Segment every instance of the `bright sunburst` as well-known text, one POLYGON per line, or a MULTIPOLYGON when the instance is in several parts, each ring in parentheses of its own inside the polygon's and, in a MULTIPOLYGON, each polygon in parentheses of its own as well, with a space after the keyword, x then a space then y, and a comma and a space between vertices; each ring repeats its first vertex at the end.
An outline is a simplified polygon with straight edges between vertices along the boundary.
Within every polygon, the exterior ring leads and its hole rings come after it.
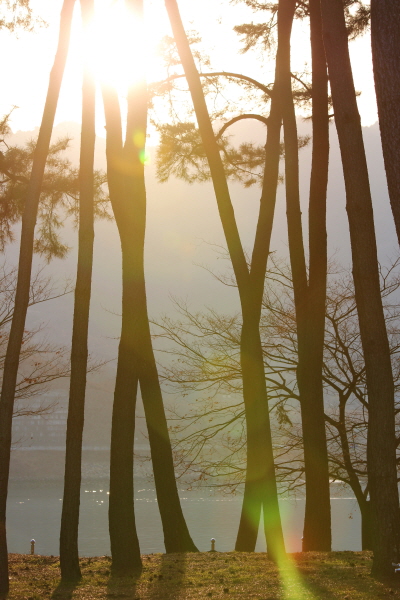
POLYGON ((100 82, 114 86, 120 91, 125 91, 128 86, 141 79, 148 71, 148 59, 152 52, 146 43, 145 29, 143 19, 132 10, 128 10, 124 0, 97 0, 96 5, 96 11, 95 16, 84 38, 84 47, 88 62, 96 78, 100 82))

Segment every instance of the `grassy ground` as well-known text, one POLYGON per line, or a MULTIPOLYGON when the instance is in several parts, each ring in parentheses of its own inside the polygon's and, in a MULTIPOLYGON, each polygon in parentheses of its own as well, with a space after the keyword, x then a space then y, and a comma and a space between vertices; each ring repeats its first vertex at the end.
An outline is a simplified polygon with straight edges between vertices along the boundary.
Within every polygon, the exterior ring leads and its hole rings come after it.
POLYGON ((383 598, 400 598, 400 577, 387 582, 376 581, 370 576, 371 554, 366 552, 336 552, 330 553, 293 554, 287 564, 279 569, 262 554, 238 553, 211 553, 164 555, 147 555, 143 557, 143 572, 139 579, 113 580, 110 576, 110 561, 109 557, 83 558, 81 562, 83 575, 82 581, 77 586, 61 586, 59 582, 59 561, 57 557, 16 555, 10 555, 11 589, 8 600, 46 600, 50 598, 61 600, 118 600, 198 600, 202 599, 247 600, 335 600, 377 600, 383 598))

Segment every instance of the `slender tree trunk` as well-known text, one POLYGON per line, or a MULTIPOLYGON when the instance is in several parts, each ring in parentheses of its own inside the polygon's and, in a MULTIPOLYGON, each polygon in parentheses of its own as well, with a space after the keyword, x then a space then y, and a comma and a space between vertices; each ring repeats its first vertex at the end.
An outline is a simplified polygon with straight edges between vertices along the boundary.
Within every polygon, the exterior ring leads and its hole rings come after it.
POLYGON ((269 416, 259 329, 262 297, 275 202, 279 160, 280 112, 276 109, 270 141, 269 152, 273 148, 272 139, 277 147, 273 153, 271 169, 266 174, 250 274, 247 266, 237 227, 226 178, 207 108, 200 80, 181 19, 176 0, 166 0, 166 5, 178 49, 188 83, 202 139, 209 165, 220 216, 241 300, 243 320, 241 347, 241 358, 243 373, 244 399, 246 411, 248 455, 247 460, 247 475, 243 507, 236 546, 237 550, 254 550, 262 501, 269 556, 277 560, 284 557, 285 551, 278 504, 269 416), (267 181, 272 183, 267 193, 265 186, 267 181))
POLYGON ((141 570, 140 548, 136 530, 133 488, 133 455, 135 424, 135 414, 138 379, 136 364, 135 335, 137 324, 135 308, 140 290, 137 273, 140 260, 132 247, 131 239, 138 244, 144 243, 142 228, 135 227, 133 200, 137 206, 145 202, 144 178, 137 177, 138 187, 134 190, 134 173, 140 174, 141 168, 137 157, 130 165, 124 155, 122 136, 121 117, 117 95, 113 90, 103 88, 103 96, 107 129, 106 150, 109 193, 121 240, 122 262, 122 321, 113 409, 111 439, 109 515, 109 525, 112 560, 112 573, 117 576, 128 576, 137 575, 141 570), (128 193, 134 191, 133 199, 128 193))
POLYGON ((400 245, 400 121, 400 110, 399 106, 400 96, 400 0, 371 0, 371 31, 373 66, 380 128, 385 168, 386 172, 389 194, 398 240, 400 245))
POLYGON ((303 551, 331 551, 331 517, 328 457, 324 413, 324 397, 322 380, 327 272, 327 250, 326 211, 329 153, 328 81, 325 55, 322 36, 322 25, 320 11, 320 0, 310 0, 310 19, 312 62, 312 122, 313 126, 312 159, 309 205, 309 271, 305 353, 305 363, 303 372, 305 393, 302 397, 302 418, 305 462, 306 466, 306 501, 303 540, 303 551))
POLYGON ((276 70, 275 81, 268 124, 263 185, 260 203, 260 210, 251 263, 249 293, 252 297, 252 307, 247 311, 248 315, 245 319, 243 310, 243 328, 241 336, 241 361, 244 387, 243 394, 246 412, 246 425, 249 439, 246 472, 246 477, 241 515, 235 547, 236 551, 255 551, 261 510, 263 506, 264 530, 272 557, 274 553, 273 534, 274 528, 278 527, 277 540, 282 539, 282 532, 279 533, 279 517, 274 466, 272 461, 273 451, 268 410, 268 394, 266 386, 259 329, 260 311, 264 289, 265 276, 274 216, 279 169, 281 118, 278 75, 276 70), (265 477, 265 482, 259 481, 258 486, 254 485, 252 473, 260 470, 256 447, 251 440, 258 441, 260 455, 265 456, 265 465, 261 471, 265 477), (261 423, 265 424, 265 435, 261 437, 259 429, 261 423))
MULTIPOLYGON (((107 127, 107 155, 110 196, 121 240, 122 252, 132 257, 132 270, 129 275, 133 288, 131 302, 124 305, 123 309, 131 323, 127 338, 129 347, 120 348, 119 360, 125 360, 122 353, 129 351, 130 378, 140 383, 149 436, 157 496, 163 527, 166 552, 180 552, 197 551, 189 533, 183 514, 176 485, 171 445, 151 339, 147 308, 144 268, 144 249, 146 218, 146 195, 142 157, 145 146, 147 118, 147 88, 144 80, 130 91, 128 97, 128 115, 125 146, 122 142, 121 118, 118 99, 112 90, 103 90, 107 127), (137 132, 141 132, 142 142, 137 145, 137 132)), ((113 494, 110 488, 110 535, 112 539, 113 567, 114 572, 126 572, 127 564, 123 562, 124 548, 129 541, 129 535, 117 526, 119 508, 117 503, 123 501, 125 508, 133 514, 133 496, 129 493, 133 486, 133 480, 124 484, 119 480, 128 474, 119 472, 117 462, 112 459, 111 470, 115 484, 125 488, 118 493, 124 495, 124 499, 111 499, 113 494)), ((132 452, 132 443, 126 438, 124 448, 119 448, 120 458, 132 452)), ((113 418, 117 419, 123 404, 123 400, 118 400, 116 391, 113 418)), ((141 1, 133 3, 140 14, 142 5, 141 1)), ((124 400, 132 402, 132 398, 124 400)))
POLYGON ((122 322, 112 420, 110 467, 109 525, 112 561, 112 572, 114 576, 131 576, 138 575, 142 569, 139 543, 137 535, 134 509, 133 454, 135 427, 135 414, 138 379, 134 368, 136 359, 134 346, 132 341, 135 324, 134 308, 137 296, 137 284, 135 280, 136 268, 136 261, 129 244, 122 242, 122 322))
POLYGON ((17 286, 13 316, 5 361, 0 404, 0 596, 8 593, 8 563, 6 533, 6 506, 8 486, 13 408, 20 352, 28 304, 33 252, 34 232, 43 177, 60 89, 68 50, 74 0, 64 0, 61 16, 58 46, 50 78, 47 96, 33 162, 32 171, 27 193, 22 223, 17 286))
MULTIPOLYGON (((95 83, 87 67, 84 74, 82 93, 82 120, 79 181, 80 185, 78 261, 75 296, 71 356, 71 376, 66 441, 65 475, 60 537, 60 563, 62 580, 76 580, 81 578, 78 549, 78 535, 81 477, 82 439, 83 432, 88 348, 88 333, 93 257, 94 227, 94 193, 93 189, 95 134, 95 83)), ((94 13, 94 0, 81 0, 83 24, 87 27, 94 13)))
POLYGON ((299 183, 298 144, 297 126, 292 93, 290 61, 290 37, 285 29, 290 31, 296 4, 294 0, 281 0, 281 21, 278 17, 278 32, 287 42, 281 59, 282 79, 281 93, 285 144, 285 172, 289 249, 292 272, 297 324, 298 354, 297 380, 299 389, 302 421, 306 493, 306 501, 303 543, 303 550, 331 551, 331 528, 329 474, 323 396, 322 369, 325 312, 326 276, 326 201, 328 154, 327 76, 322 44, 321 24, 318 20, 319 10, 318 2, 310 5, 312 14, 313 74, 313 159, 311 176, 309 213, 310 231, 310 283, 308 283, 302 229, 299 183))
POLYGON ((355 293, 366 372, 369 407, 369 419, 367 449, 367 463, 373 523, 375 528, 373 574, 383 575, 392 573, 391 562, 399 559, 399 502, 397 484, 394 406, 394 390, 389 347, 380 292, 377 253, 372 204, 366 159, 348 49, 348 43, 342 0, 321 0, 324 37, 335 117, 343 165, 352 251, 355 293))

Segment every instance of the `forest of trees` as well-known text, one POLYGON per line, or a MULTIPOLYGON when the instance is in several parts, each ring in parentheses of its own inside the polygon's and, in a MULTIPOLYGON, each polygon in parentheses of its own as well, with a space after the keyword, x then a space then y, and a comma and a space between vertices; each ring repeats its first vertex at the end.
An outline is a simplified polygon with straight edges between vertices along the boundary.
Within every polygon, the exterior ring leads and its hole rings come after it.
MULTIPOLYGON (((369 175, 348 44, 370 31, 379 123, 391 210, 400 243, 400 68, 400 0, 358 0, 226 0, 226 12, 240 2, 257 16, 257 21, 234 26, 243 43, 242 52, 269 63, 273 81, 258 81, 246 73, 216 70, 199 45, 201 40, 182 19, 178 0, 164 0, 172 32, 162 40, 164 80, 148 83, 133 34, 121 27, 132 66, 138 74, 122 98, 110 81, 96 80, 88 56, 83 57, 80 157, 78 170, 64 157, 69 140, 51 141, 69 49, 75 5, 80 5, 83 38, 90 39, 90 30, 98 5, 94 0, 63 0, 56 48, 38 138, 24 147, 7 145, 11 112, 0 122, 0 250, 19 237, 19 267, 0 276, 0 293, 5 290, 0 312, 4 351, 0 405, 0 598, 9 591, 6 513, 12 440, 12 419, 23 399, 26 412, 33 389, 60 375, 70 377, 64 486, 60 538, 61 580, 76 581, 81 577, 78 544, 82 450, 87 372, 98 367, 88 357, 95 218, 114 219, 118 230, 122 261, 121 329, 119 339, 111 433, 109 521, 113 576, 132 576, 141 572, 142 564, 134 508, 134 465, 135 411, 139 390, 142 397, 166 552, 196 552, 179 500, 176 477, 184 472, 200 485, 212 477, 244 495, 234 550, 254 552, 261 521, 270 559, 280 564, 287 557, 278 500, 279 494, 301 489, 305 496, 303 552, 332 550, 330 480, 340 481, 354 492, 362 517, 362 547, 373 551, 373 576, 386 576, 400 560, 400 518, 398 493, 400 349, 399 259, 384 267, 379 264, 369 175), (179 316, 150 321, 146 289, 145 254, 147 193, 145 175, 148 124, 158 131, 157 171, 160 182, 175 176, 189 183, 210 181, 224 238, 226 273, 217 277, 236 291, 240 308, 236 314, 221 314, 211 309, 193 313, 184 301, 175 301, 179 316), (68 254, 59 232, 65 219, 72 216, 79 230, 70 361, 65 361, 65 351, 31 342, 37 332, 25 329, 28 307, 56 295, 48 281, 32 271, 34 252, 48 260, 68 254), (329 259, 327 239, 327 196, 331 127, 336 126, 344 177, 348 225, 351 243, 351 266, 346 270, 329 259), (231 182, 261 189, 252 251, 244 246, 232 200, 231 182), (277 259, 271 248, 278 186, 284 186, 287 222, 288 260, 277 259), (295 22, 308 29, 310 62, 307 73, 293 73, 291 52, 295 22), (261 121, 266 143, 247 142, 237 145, 229 133, 236 122, 261 121), (96 111, 104 110, 106 134, 106 173, 94 170, 96 111), (299 154, 304 146, 311 146, 307 227, 301 210, 299 154), (169 387, 183 399, 170 428, 163 396, 169 387), (299 117, 311 119, 312 136, 299 136, 299 117), (194 411, 185 405, 185 394, 195 391, 200 400, 194 411), (47 357, 30 373, 35 352, 47 357), (240 99, 234 115, 228 94, 240 99), (155 360, 158 341, 166 363, 155 360), (96 106, 96 88, 103 106, 96 106), (210 455, 210 443, 219 450, 210 455)), ((0 31, 32 30, 32 45, 44 20, 32 12, 29 0, 0 0, 0 31)), ((145 0, 123 0, 128 16, 140 24, 144 20, 145 0)))

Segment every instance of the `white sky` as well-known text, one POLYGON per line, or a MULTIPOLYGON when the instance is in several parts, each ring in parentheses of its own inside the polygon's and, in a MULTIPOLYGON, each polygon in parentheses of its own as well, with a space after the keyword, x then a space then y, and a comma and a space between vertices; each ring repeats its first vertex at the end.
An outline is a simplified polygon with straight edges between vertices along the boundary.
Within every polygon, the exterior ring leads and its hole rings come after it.
MULTIPOLYGON (((2 91, 0 97, 0 116, 14 105, 20 107, 13 113, 11 125, 13 130, 30 130, 39 125, 50 71, 57 41, 59 16, 62 0, 32 0, 32 5, 38 14, 48 21, 49 27, 30 34, 22 32, 17 37, 4 31, 0 31, 0 55, 8 59, 2 61, 2 91)), ((268 67, 260 65, 255 53, 239 54, 239 41, 232 29, 233 25, 256 20, 256 15, 241 5, 231 6, 228 0, 180 0, 179 4, 186 29, 197 30, 202 37, 204 46, 211 57, 213 66, 217 70, 229 70, 245 73, 268 83, 271 79, 268 67)), ((66 121, 80 122, 81 53, 79 2, 77 1, 71 48, 55 124, 66 121)), ((377 121, 373 81, 369 35, 351 44, 351 50, 356 88, 362 92, 358 102, 363 125, 370 125, 377 121)), ((147 23, 143 52, 137 57, 140 65, 144 61, 149 63, 149 79, 156 80, 160 77, 155 49, 160 38, 170 32, 163 0, 147 0, 147 23)), ((308 44, 307 34, 297 26, 293 47, 293 70, 301 71, 307 58, 308 44)), ((99 110, 98 135, 104 135, 102 115, 99 110)), ((104 39, 104 48, 113 46, 113 41, 104 39)), ((111 0, 97 0, 100 4, 111 0)))

